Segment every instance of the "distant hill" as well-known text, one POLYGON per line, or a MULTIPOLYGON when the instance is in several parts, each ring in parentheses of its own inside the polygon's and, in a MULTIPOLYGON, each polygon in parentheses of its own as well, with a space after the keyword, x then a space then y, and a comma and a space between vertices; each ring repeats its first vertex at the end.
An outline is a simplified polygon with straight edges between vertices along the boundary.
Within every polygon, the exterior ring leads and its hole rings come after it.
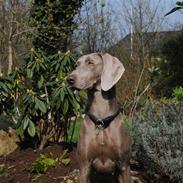
POLYGON ((123 48, 126 53, 131 54, 131 52, 135 53, 138 52, 140 44, 142 43, 144 53, 148 53, 150 52, 154 54, 159 54, 162 43, 173 36, 174 36, 181 32, 179 31, 163 31, 159 32, 148 32, 140 34, 141 33, 135 33, 126 35, 126 36, 113 46, 109 49, 112 50, 119 48, 123 48))
POLYGON ((125 72, 120 81, 117 88, 118 90, 118 97, 120 100, 122 104, 127 103, 127 104, 134 100, 135 95, 134 97, 136 86, 139 84, 138 89, 138 93, 143 91, 148 84, 150 83, 150 79, 148 69, 154 66, 158 66, 159 62, 161 61, 160 56, 161 58, 161 47, 164 41, 166 41, 181 32, 179 31, 164 31, 160 32, 152 32, 142 33, 142 35, 137 34, 139 33, 134 33, 133 35, 129 34, 123 38, 109 49, 108 52, 120 59, 122 63, 123 63, 125 68, 125 72), (142 69, 143 67, 141 64, 140 59, 139 53, 142 46, 143 48, 143 58, 142 62, 144 63, 144 69, 142 69), (143 70, 143 73, 140 72, 143 70), (139 82, 139 78, 140 80, 140 84, 139 82))

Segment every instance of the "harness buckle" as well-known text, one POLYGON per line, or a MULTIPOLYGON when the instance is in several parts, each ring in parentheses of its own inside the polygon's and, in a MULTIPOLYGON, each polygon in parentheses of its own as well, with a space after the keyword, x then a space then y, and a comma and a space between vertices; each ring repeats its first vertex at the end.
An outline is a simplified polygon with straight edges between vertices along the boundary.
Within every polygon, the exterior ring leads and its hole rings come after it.
POLYGON ((96 128, 101 129, 105 128, 104 127, 104 123, 103 120, 99 119, 96 121, 96 128))

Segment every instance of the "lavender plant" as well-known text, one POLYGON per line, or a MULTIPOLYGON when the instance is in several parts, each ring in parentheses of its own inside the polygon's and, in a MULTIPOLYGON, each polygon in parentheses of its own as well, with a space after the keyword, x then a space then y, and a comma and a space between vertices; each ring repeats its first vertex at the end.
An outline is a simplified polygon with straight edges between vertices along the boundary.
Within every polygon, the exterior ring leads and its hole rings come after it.
POLYGON ((154 104, 147 104, 144 110, 142 111, 135 117, 129 122, 129 126, 133 139, 133 156, 139 161, 143 164, 148 173, 152 176, 159 175, 167 178, 170 183, 183 183, 183 103, 176 104, 169 101, 166 105, 154 104))

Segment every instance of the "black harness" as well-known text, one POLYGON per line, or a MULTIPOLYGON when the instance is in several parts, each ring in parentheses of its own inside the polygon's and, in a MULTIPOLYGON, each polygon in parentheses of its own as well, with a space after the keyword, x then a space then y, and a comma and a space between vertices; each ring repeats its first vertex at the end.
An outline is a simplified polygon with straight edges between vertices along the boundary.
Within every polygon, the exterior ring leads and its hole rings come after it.
POLYGON ((121 109, 120 107, 114 114, 107 117, 103 119, 99 119, 89 111, 86 112, 86 115, 90 116, 89 117, 95 125, 97 129, 103 129, 107 128, 110 124, 115 118, 116 117, 117 117, 122 110, 121 109))

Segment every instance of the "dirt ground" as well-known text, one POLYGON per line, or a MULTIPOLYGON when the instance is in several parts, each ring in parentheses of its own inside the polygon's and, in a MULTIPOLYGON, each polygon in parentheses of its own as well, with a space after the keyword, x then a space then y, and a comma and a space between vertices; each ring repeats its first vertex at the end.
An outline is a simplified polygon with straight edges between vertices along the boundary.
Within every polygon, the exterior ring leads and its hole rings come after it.
MULTIPOLYGON (((9 171, 4 172, 0 172, 0 183, 28 183, 32 182, 31 178, 32 178, 31 172, 27 170, 39 155, 41 153, 43 154, 48 153, 52 153, 54 157, 55 158, 56 158, 60 157, 63 152, 64 147, 65 148, 63 144, 62 145, 58 145, 54 144, 49 146, 43 150, 41 151, 31 149, 33 148, 20 149, 20 148, 15 151, 6 157, 1 157, 0 160, 0 168, 4 168, 9 171)), ((69 155, 70 160, 71 158, 71 163, 67 166, 62 165, 58 165, 54 167, 49 168, 47 172, 34 182, 39 183, 72 183, 77 182, 78 166, 76 158, 76 147, 73 146, 70 150, 69 155)), ((131 170, 132 168, 132 177, 133 183, 148 183, 142 178, 144 177, 143 172, 140 171, 137 164, 136 163, 132 161, 131 170)))

